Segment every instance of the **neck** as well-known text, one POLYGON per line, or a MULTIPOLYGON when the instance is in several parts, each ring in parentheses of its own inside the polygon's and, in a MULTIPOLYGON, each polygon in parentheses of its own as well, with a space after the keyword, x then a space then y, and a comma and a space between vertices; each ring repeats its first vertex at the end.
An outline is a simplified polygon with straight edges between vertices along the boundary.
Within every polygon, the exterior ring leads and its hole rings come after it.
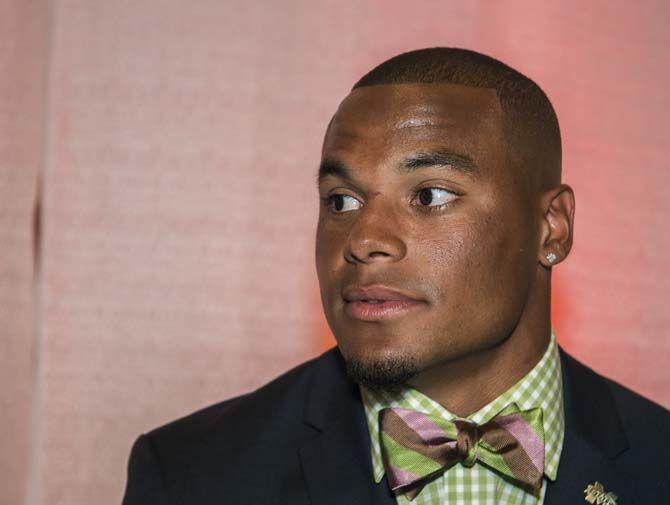
POLYGON ((460 417, 466 417, 480 409, 502 394, 529 372, 540 360, 546 350, 550 340, 551 325, 550 316, 550 282, 547 278, 546 287, 538 296, 532 296, 519 322, 510 335, 502 336, 494 346, 437 365, 418 374, 408 381, 411 386, 442 405, 449 411, 460 417))

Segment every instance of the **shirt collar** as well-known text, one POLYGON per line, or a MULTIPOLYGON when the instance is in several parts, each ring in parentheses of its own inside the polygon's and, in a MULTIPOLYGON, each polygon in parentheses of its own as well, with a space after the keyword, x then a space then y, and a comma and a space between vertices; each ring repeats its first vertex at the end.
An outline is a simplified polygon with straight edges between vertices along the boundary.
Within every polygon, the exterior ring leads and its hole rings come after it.
MULTIPOLYGON (((484 424, 511 403, 516 403, 520 410, 526 410, 541 406, 543 412, 543 426, 545 437, 545 452, 544 473, 552 481, 556 479, 564 435, 564 416, 560 357, 554 332, 552 331, 548 347, 539 362, 522 378, 501 395, 466 418, 478 424, 484 424)), ((374 391, 359 385, 363 402, 371 440, 371 456, 375 482, 380 483, 385 472, 381 455, 378 418, 380 409, 390 407, 398 407, 436 413, 450 421, 458 417, 450 412, 441 405, 413 388, 405 386, 392 393, 385 391, 374 391)))

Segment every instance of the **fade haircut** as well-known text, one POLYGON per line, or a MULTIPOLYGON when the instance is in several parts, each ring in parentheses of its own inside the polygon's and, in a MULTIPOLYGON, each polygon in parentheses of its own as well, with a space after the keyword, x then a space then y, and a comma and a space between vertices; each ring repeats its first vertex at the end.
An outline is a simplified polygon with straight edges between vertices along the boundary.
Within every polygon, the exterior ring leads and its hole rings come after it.
POLYGON ((489 56, 470 50, 458 48, 436 47, 406 52, 391 58, 380 64, 361 78, 351 89, 380 84, 445 83, 495 89, 502 109, 504 135, 513 161, 519 165, 531 186, 538 190, 545 190, 559 185, 561 181, 561 139, 559 125, 555 111, 547 96, 535 82, 509 66, 489 56))

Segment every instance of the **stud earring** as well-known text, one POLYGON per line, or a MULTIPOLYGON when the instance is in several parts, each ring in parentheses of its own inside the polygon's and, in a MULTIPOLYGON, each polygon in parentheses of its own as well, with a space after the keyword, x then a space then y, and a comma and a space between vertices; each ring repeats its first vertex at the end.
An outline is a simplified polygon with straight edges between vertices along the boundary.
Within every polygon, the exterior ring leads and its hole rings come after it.
POLYGON ((556 261, 557 257, 557 256, 555 253, 551 252, 546 255, 546 257, 547 261, 551 264, 552 264, 556 261))

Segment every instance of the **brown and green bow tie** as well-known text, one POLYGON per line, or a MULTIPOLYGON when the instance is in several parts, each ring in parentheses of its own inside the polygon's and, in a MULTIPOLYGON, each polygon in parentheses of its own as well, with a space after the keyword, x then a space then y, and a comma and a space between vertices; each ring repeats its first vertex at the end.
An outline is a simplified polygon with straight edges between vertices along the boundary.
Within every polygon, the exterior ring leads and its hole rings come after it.
POLYGON ((513 404, 485 423, 479 426, 468 420, 447 421, 441 418, 435 418, 422 412, 400 408, 385 408, 380 411, 380 420, 382 456, 391 489, 398 494, 406 493, 410 499, 416 497, 425 484, 459 462, 470 468, 477 461, 508 477, 518 484, 537 492, 542 484, 545 450, 541 408, 521 411, 513 404))

